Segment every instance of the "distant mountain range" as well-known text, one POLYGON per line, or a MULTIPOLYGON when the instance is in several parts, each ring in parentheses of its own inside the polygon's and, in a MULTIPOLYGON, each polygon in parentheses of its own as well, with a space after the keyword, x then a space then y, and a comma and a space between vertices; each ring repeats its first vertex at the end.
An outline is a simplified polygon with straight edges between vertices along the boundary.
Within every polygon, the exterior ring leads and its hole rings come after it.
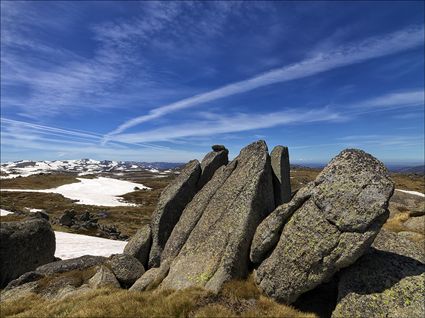
POLYGON ((82 159, 78 160, 67 160, 45 161, 37 161, 23 160, 19 161, 2 163, 0 169, 2 178, 11 178, 19 176, 27 176, 40 173, 58 172, 75 172, 81 175, 88 174, 106 172, 118 172, 143 170, 155 173, 166 170, 171 170, 180 167, 184 163, 154 162, 116 161, 105 160, 101 161, 90 159, 82 159))
MULTIPOLYGON (((104 160, 100 161, 91 159, 80 159, 78 160, 35 161, 25 160, 11 162, 1 163, 1 178, 11 178, 19 176, 27 176, 40 173, 59 172, 73 172, 82 175, 95 173, 110 172, 136 171, 143 170, 155 173, 162 171, 172 170, 181 167, 185 163, 159 162, 116 161, 104 160)), ((405 173, 425 174, 425 165, 414 166, 388 165, 388 169, 392 172, 405 173)), ((290 169, 320 169, 324 167, 320 164, 305 164, 303 165, 293 164, 290 169)))

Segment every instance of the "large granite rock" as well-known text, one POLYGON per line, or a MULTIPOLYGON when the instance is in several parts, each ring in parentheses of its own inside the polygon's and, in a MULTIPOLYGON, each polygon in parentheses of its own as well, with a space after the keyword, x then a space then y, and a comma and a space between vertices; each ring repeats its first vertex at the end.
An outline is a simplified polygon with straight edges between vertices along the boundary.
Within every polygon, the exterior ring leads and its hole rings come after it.
POLYGON ((145 271, 143 266, 137 259, 132 256, 125 254, 114 254, 106 261, 105 265, 109 267, 117 279, 120 283, 123 288, 129 288, 138 279, 143 275, 145 271))
POLYGON ((137 231, 135 235, 131 237, 131 238, 125 247, 123 253, 134 257, 146 268, 147 268, 152 239, 151 229, 149 224, 144 224, 142 228, 137 231))
POLYGON ((283 146, 275 146, 271 153, 271 162, 273 173, 273 178, 274 192, 275 202, 276 206, 289 202, 291 198, 290 168, 288 148, 283 146))
MULTIPOLYGON (((420 318, 425 317, 425 265, 412 258, 390 252, 375 250, 374 252, 363 256, 353 265, 341 272, 338 287, 338 298, 337 305, 332 315, 333 318, 380 317, 409 318, 420 318)), ((416 252, 423 253, 423 249, 416 252)))
POLYGON ((198 183, 201 173, 201 166, 197 160, 193 160, 186 164, 177 178, 166 187, 161 194, 156 209, 153 214, 151 226, 152 232, 152 245, 149 257, 149 267, 158 267, 160 263, 160 259, 162 251, 175 225, 178 221, 184 208, 192 199, 198 190, 198 183))
POLYGON ((272 177, 270 159, 265 141, 258 141, 244 148, 238 157, 223 170, 234 169, 221 185, 223 179, 219 177, 212 179, 219 185, 215 193, 210 189, 204 187, 205 195, 210 200, 200 200, 198 204, 204 207, 198 207, 195 203, 193 209, 200 209, 202 214, 179 253, 173 260, 170 265, 169 273, 160 286, 161 288, 180 289, 192 286, 200 286, 217 292, 225 281, 247 275, 249 260, 249 249, 256 227, 274 208, 272 177))
POLYGON ((202 172, 200 178, 198 182, 198 188, 200 189, 209 181, 210 181, 217 169, 224 165, 227 165, 228 161, 228 151, 225 147, 223 150, 209 152, 203 159, 201 163, 201 168, 202 172))
POLYGON ((56 246, 54 233, 50 225, 46 220, 34 218, 23 222, 2 222, 0 229, 0 288, 3 288, 12 280, 27 272, 32 271, 41 265, 54 261, 54 255, 56 246))
POLYGON ((196 225, 203 214, 211 199, 236 168, 236 161, 234 161, 227 166, 221 166, 216 172, 211 181, 206 184, 202 190, 198 192, 193 199, 184 210, 179 221, 173 230, 161 256, 161 263, 167 260, 170 261, 176 257, 185 243, 193 229, 196 225))
POLYGON ((384 165, 372 156, 360 150, 349 149, 342 152, 330 162, 328 166, 320 173, 316 180, 309 199, 298 209, 284 226, 279 242, 271 254, 258 268, 255 272, 255 279, 260 288, 268 295, 278 300, 288 303, 292 303, 303 293, 312 289, 321 283, 329 280, 337 271, 354 263, 370 246, 389 214, 387 210, 388 202, 394 190, 394 186, 384 165))
POLYGON ((257 228, 251 245, 250 258, 252 262, 257 264, 264 260, 268 254, 272 251, 277 244, 281 235, 283 227, 287 221, 297 209, 301 207, 304 202, 310 198, 312 189, 315 187, 313 182, 304 187, 299 190, 291 201, 285 204, 278 206, 268 217, 263 220, 257 228))

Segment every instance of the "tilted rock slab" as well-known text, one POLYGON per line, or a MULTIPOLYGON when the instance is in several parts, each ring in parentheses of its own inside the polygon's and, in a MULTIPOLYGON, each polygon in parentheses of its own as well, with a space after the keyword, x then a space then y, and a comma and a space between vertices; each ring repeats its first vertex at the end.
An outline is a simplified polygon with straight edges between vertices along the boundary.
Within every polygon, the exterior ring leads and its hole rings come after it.
POLYGON ((27 272, 34 270, 39 266, 54 261, 54 255, 56 246, 54 233, 50 225, 46 220, 34 218, 26 221, 18 222, 2 222, 0 229, 0 288, 3 288, 12 280, 27 272))
MULTIPOLYGON (((159 288, 181 289, 191 286, 200 286, 217 292, 224 282, 237 277, 241 277, 247 274, 249 261, 249 248, 256 228, 263 218, 274 209, 274 202, 270 159, 265 141, 258 141, 244 148, 238 157, 223 170, 234 169, 222 185, 222 178, 215 178, 200 192, 205 192, 206 198, 215 184, 218 188, 209 200, 200 200, 199 205, 205 205, 201 216, 178 255, 171 263, 168 275, 163 281, 159 288)), ((197 209, 198 205, 194 204, 192 208, 197 209)), ((203 198, 201 193, 198 198, 203 198)))
POLYGON ((290 167, 289 156, 288 148, 283 146, 275 146, 271 153, 271 162, 273 173, 273 179, 275 202, 276 206, 289 202, 291 199, 290 167))
POLYGON ((152 244, 149 256, 149 267, 158 267, 160 263, 160 259, 162 251, 175 225, 178 221, 184 208, 192 199, 198 189, 198 183, 201 173, 201 166, 197 160, 192 160, 184 167, 178 177, 165 188, 161 194, 155 211, 152 216, 151 231, 152 229, 152 244))
POLYGON ((284 225, 297 209, 301 207, 303 203, 309 199, 312 193, 312 189, 314 188, 314 181, 299 190, 291 201, 285 204, 278 206, 268 217, 263 220, 257 228, 251 245, 250 258, 252 262, 257 264, 264 260, 268 254, 272 251, 279 241, 284 225))
POLYGON ((235 169, 238 161, 234 161, 227 166, 221 166, 216 172, 211 181, 207 183, 201 191, 197 193, 191 202, 187 206, 183 212, 179 221, 173 230, 161 256, 161 263, 172 260, 176 257, 187 240, 194 227, 195 227, 207 207, 209 202, 218 190, 230 176, 235 169))
MULTIPOLYGON (((425 265, 415 259, 392 252, 380 250, 376 250, 363 256, 354 264, 341 272, 338 287, 338 299, 336 308, 332 314, 332 318, 367 317, 421 318, 425 316, 425 265)), ((423 254, 423 245, 415 250, 418 255, 423 254)), ((395 243, 389 243, 394 247, 395 243)))
POLYGON ((123 253, 134 257, 146 268, 148 267, 148 263, 150 250, 152 241, 152 234, 151 229, 149 224, 144 224, 142 228, 137 231, 135 235, 131 237, 131 238, 125 247, 123 253))
POLYGON ((342 152, 330 162, 317 178, 311 196, 293 215, 285 225, 277 245, 271 254, 258 268, 255 272, 255 279, 260 288, 268 295, 280 301, 292 303, 303 293, 330 279, 335 272, 354 263, 372 243, 389 214, 387 210, 388 202, 394 190, 394 186, 384 165, 372 156, 360 150, 348 149, 342 152))

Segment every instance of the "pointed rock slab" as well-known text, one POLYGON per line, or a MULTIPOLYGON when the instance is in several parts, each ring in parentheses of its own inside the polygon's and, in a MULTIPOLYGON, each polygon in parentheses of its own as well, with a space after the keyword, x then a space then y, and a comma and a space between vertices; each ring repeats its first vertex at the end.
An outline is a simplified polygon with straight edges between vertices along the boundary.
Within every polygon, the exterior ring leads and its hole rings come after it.
POLYGON ((149 254, 152 240, 151 229, 149 224, 144 224, 142 228, 137 231, 135 235, 131 237, 131 238, 125 247, 123 253, 135 257, 146 269, 148 265, 149 254))
POLYGON ((224 149, 216 151, 212 151, 205 156, 201 163, 201 167, 202 173, 199 180, 198 185, 199 190, 209 181, 210 181, 217 169, 224 165, 228 165, 228 151, 225 147, 224 149))
POLYGON ((370 246, 389 214, 387 210, 389 200, 394 190, 394 186, 384 165, 372 156, 360 150, 349 149, 342 152, 330 162, 317 178, 310 198, 298 209, 284 226, 279 242, 271 254, 258 268, 255 272, 255 279, 260 288, 268 295, 280 301, 292 303, 303 293, 312 289, 321 283, 329 280, 335 272, 354 263, 370 246))
POLYGON ((228 167, 236 166, 232 172, 207 202, 202 201, 201 205, 205 205, 202 215, 190 235, 177 257, 171 263, 169 273, 159 287, 169 289, 180 289, 192 286, 204 287, 210 290, 218 291, 223 283, 233 278, 241 277, 247 274, 248 269, 250 244, 256 228, 261 221, 265 217, 273 210, 274 204, 270 159, 265 141, 258 141, 244 148, 236 159, 228 167))
POLYGON ((177 178, 166 187, 161 194, 156 209, 153 214, 151 227, 152 233, 152 245, 149 257, 149 267, 158 267, 160 262, 161 253, 175 225, 178 221, 185 207, 192 199, 198 190, 198 183, 201 173, 201 166, 197 160, 193 160, 186 164, 177 178))
POLYGON ((197 193, 193 199, 187 206, 183 212, 179 221, 173 230, 161 256, 161 263, 173 260, 178 254, 201 217, 208 204, 214 195, 232 173, 236 167, 236 161, 234 161, 227 166, 221 166, 216 172, 211 181, 206 184, 202 190, 197 193))
POLYGON ((274 188, 275 202, 276 206, 289 202, 291 199, 290 167, 289 156, 288 148, 283 146, 276 146, 271 153, 271 162, 273 173, 273 182, 274 188))

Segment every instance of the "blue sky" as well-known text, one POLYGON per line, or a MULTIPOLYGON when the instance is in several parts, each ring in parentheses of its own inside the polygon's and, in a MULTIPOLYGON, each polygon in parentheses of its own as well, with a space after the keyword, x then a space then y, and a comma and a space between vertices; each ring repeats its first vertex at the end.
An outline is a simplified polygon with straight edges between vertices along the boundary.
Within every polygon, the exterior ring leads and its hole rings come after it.
POLYGON ((359 2, 143 2, 1 1, 1 161, 26 159, 47 160, 85 158, 148 161, 183 161, 201 157, 216 143, 227 145, 233 158, 244 145, 259 139, 266 139, 270 150, 277 144, 288 145, 293 163, 324 163, 347 147, 361 148, 388 163, 420 163, 424 161, 424 5, 423 1, 359 2))

